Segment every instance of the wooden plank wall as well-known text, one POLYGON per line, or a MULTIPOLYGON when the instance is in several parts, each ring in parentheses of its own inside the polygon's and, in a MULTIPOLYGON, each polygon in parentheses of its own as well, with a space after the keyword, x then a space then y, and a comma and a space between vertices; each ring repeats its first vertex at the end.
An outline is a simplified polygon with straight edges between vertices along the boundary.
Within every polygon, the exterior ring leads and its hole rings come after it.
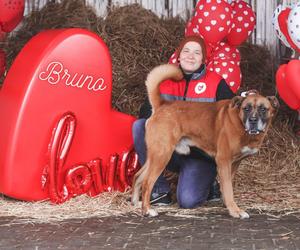
MULTIPOLYGON (((193 8, 198 0, 85 0, 86 3, 94 7, 98 15, 105 17, 107 10, 112 6, 122 6, 137 3, 141 5, 145 8, 151 10, 159 16, 162 17, 174 17, 178 15, 185 20, 189 19, 193 12, 193 8)), ((251 5, 253 9, 256 13, 257 21, 256 27, 250 39, 251 43, 268 46, 272 54, 277 55, 279 50, 278 45, 279 43, 272 25, 272 15, 278 4, 283 3, 281 4, 287 5, 292 4, 297 2, 297 0, 244 0, 251 5)), ((32 11, 43 7, 49 0, 26 0, 25 11, 25 15, 32 11)), ((233 0, 228 0, 226 1, 230 2, 233 0)))

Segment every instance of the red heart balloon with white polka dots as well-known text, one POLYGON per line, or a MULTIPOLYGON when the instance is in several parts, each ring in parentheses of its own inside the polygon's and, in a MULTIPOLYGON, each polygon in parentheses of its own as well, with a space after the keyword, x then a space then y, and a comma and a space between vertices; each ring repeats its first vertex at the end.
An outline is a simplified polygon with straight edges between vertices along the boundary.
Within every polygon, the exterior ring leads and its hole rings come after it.
POLYGON ((185 29, 185 36, 199 35, 199 36, 203 38, 199 32, 199 26, 198 21, 196 17, 197 16, 193 16, 187 23, 185 29))
POLYGON ((23 18, 24 9, 25 3, 24 5, 24 0, 0 0, 0 25, 3 31, 8 32, 12 31, 20 22, 23 18))
POLYGON ((230 45, 224 42, 222 42, 217 46, 216 46, 214 51, 213 54, 213 59, 214 61, 219 60, 223 60, 232 61, 238 65, 240 64, 241 57, 240 54, 239 50, 234 46, 230 46, 230 45))
POLYGON ((249 36, 253 30, 255 26, 255 14, 252 9, 250 5, 242 0, 238 0, 240 1, 235 1, 231 3, 231 5, 233 12, 233 21, 231 29, 227 37, 228 43, 232 45, 239 45, 245 41, 249 36))
POLYGON ((241 82, 241 72, 240 68, 235 62, 227 60, 218 60, 220 61, 215 60, 217 61, 212 61, 207 65, 208 70, 213 71, 222 76, 233 92, 236 93, 240 86, 241 82))
POLYGON ((207 44, 217 44, 227 36, 230 30, 232 23, 232 10, 230 4, 223 0, 200 0, 196 7, 195 17, 198 23, 199 28, 199 32, 202 36, 207 44))

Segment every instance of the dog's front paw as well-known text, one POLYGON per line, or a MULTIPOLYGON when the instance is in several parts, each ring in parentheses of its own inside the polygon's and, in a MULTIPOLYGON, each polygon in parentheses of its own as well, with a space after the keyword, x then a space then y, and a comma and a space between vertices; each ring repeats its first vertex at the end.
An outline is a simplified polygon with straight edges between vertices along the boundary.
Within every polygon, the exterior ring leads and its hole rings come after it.
POLYGON ((150 209, 152 208, 148 209, 147 211, 143 211, 143 215, 146 217, 154 217, 158 216, 158 212, 154 209, 150 209))
POLYGON ((242 219, 246 219, 250 218, 250 215, 246 212, 242 210, 241 210, 239 214, 241 220, 242 219))

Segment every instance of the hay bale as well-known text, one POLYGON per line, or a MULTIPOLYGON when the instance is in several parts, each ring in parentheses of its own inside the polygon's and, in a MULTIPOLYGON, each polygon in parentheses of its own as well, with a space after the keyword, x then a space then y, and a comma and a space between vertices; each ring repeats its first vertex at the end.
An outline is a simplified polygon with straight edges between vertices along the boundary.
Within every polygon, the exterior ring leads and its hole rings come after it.
POLYGON ((146 95, 144 82, 149 71, 155 66, 164 62, 167 62, 174 49, 178 44, 180 38, 183 34, 184 28, 184 22, 178 18, 170 20, 163 20, 159 18, 152 12, 143 8, 139 4, 129 5, 130 6, 112 8, 105 20, 102 34, 103 34, 110 49, 113 63, 113 101, 115 108, 124 112, 136 115, 139 107, 146 95))

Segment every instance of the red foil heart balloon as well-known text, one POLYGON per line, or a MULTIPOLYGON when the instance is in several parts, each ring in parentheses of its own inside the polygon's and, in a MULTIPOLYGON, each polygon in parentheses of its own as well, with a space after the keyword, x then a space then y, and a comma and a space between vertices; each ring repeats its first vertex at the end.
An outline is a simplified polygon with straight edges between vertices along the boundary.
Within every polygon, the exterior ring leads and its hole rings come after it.
POLYGON ((300 83, 299 79, 300 73, 300 60, 295 59, 288 62, 290 63, 287 64, 286 73, 286 79, 287 83, 295 96, 300 100, 300 83))
POLYGON ((296 109, 295 110, 300 108, 300 98, 297 97, 294 92, 290 86, 290 85, 287 78, 287 64, 283 64, 282 66, 281 64, 276 73, 276 86, 280 96, 285 103, 292 109, 296 109))
MULTIPOLYGON (((41 200, 49 198, 53 201, 59 203, 73 196, 86 192, 95 195, 104 190, 110 190, 116 188, 125 189, 128 183, 125 171, 129 157, 127 152, 131 150, 133 144, 131 130, 134 117, 115 111, 111 106, 112 76, 111 58, 108 49, 102 40, 97 35, 86 30, 78 29, 47 30, 32 38, 25 46, 15 60, 8 73, 0 93, 0 153, 0 192, 14 198, 25 200, 41 200), (120 157, 117 161, 115 169, 118 171, 109 175, 112 158, 119 155, 124 155, 124 151, 126 157, 120 157), (105 176, 109 176, 107 184, 105 176)), ((134 166, 130 168, 130 176, 136 170, 137 162, 135 157, 134 166)))

